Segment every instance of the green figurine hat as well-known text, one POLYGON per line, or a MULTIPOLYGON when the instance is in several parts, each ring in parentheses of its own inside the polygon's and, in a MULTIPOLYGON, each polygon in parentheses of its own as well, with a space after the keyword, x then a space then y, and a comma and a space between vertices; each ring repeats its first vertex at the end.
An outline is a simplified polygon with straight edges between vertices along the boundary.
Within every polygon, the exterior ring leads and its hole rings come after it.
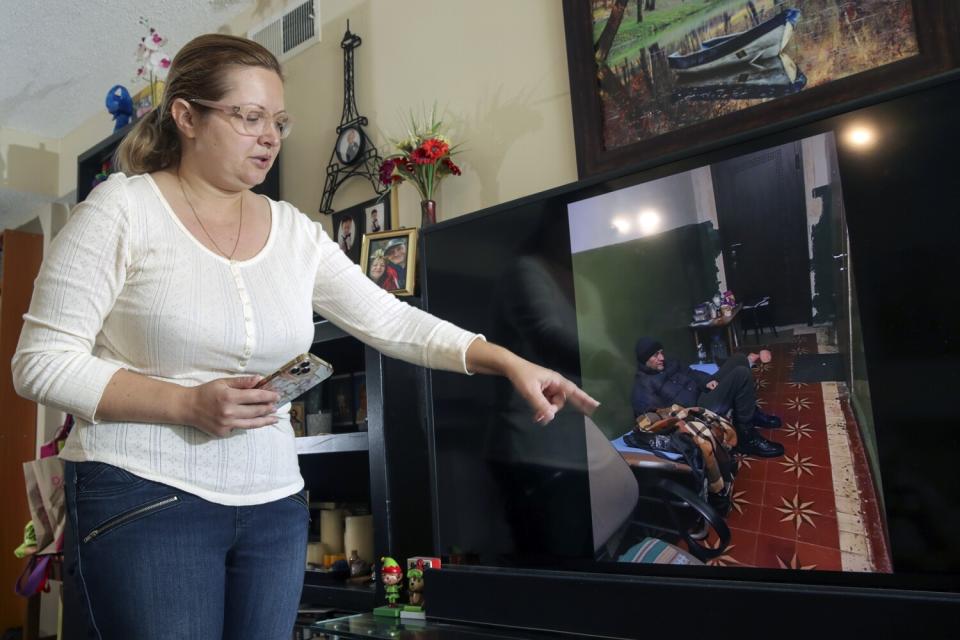
POLYGON ((389 557, 383 557, 381 560, 381 571, 386 574, 402 574, 402 570, 400 566, 393 558, 389 557))
POLYGON ((408 578, 423 578, 423 574, 424 564, 422 559, 417 561, 416 567, 410 568, 407 574, 408 578))

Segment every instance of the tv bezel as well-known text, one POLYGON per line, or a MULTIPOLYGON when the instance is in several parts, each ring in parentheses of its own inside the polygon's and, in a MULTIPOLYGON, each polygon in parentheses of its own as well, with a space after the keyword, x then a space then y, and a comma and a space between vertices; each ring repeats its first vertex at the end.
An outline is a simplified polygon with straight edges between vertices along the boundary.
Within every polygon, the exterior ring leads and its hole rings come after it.
MULTIPOLYGON (((435 578, 434 583, 445 585, 441 591, 464 589, 476 593, 467 583, 476 580, 512 592, 510 578, 537 583, 558 602, 564 601, 563 586, 582 581, 609 581, 638 587, 640 595, 650 588, 679 587, 696 591, 698 596, 706 597, 717 588, 793 593, 804 591, 815 609, 824 601, 822 612, 826 613, 831 605, 820 596, 841 596, 878 607, 884 601, 887 614, 882 619, 894 620, 892 612, 909 610, 910 603, 922 601, 943 605, 953 612, 960 601, 960 576, 953 574, 893 574, 826 571, 807 572, 757 568, 632 566, 625 568, 615 563, 584 562, 584 571, 550 570, 489 565, 454 567, 442 577, 435 578), (889 605, 891 598, 901 605, 889 605)), ((425 310, 430 310, 429 270, 431 237, 443 230, 534 203, 554 199, 568 199, 572 193, 577 193, 576 200, 700 167, 735 156, 832 131, 836 128, 828 121, 832 118, 952 82, 960 82, 960 70, 955 70, 900 87, 822 109, 781 122, 705 144, 693 144, 683 151, 648 160, 440 222, 421 230, 421 292, 425 310)), ((437 484, 438 474, 435 446, 437 436, 432 403, 432 377, 431 373, 426 380, 427 403, 426 416, 431 472, 431 501, 435 554, 442 553, 437 484)), ((455 596, 440 596, 450 604, 441 606, 444 619, 469 620, 456 612, 455 596)), ((560 629, 554 625, 536 623, 531 628, 560 629)), ((495 613, 480 622, 499 624, 495 613)), ((491 602, 507 597, 500 594, 488 593, 491 602)))

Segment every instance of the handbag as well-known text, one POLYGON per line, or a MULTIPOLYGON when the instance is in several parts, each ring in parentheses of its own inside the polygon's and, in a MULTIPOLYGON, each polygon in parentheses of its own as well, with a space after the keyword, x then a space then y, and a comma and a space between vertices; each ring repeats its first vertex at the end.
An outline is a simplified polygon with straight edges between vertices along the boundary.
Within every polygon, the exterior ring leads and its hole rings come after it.
POLYGON ((23 464, 27 499, 35 534, 37 551, 30 558, 26 567, 16 583, 15 590, 21 595, 29 597, 44 589, 51 555, 59 553, 62 549, 66 518, 66 504, 64 486, 64 465, 58 454, 74 424, 73 416, 69 415, 53 438, 41 447, 40 458, 23 464))

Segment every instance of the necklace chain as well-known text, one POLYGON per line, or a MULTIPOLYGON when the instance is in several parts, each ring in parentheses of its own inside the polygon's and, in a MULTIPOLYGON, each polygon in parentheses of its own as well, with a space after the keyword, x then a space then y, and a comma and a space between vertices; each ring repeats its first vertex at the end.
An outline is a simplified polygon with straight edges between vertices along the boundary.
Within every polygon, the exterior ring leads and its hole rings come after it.
POLYGON ((243 195, 241 194, 239 207, 240 211, 239 216, 239 225, 235 245, 229 255, 223 251, 205 227, 196 210, 186 193, 178 169, 177 174, 178 181, 182 195, 191 209, 200 227, 219 253, 228 260, 232 261, 238 247, 242 231, 243 213, 243 195))

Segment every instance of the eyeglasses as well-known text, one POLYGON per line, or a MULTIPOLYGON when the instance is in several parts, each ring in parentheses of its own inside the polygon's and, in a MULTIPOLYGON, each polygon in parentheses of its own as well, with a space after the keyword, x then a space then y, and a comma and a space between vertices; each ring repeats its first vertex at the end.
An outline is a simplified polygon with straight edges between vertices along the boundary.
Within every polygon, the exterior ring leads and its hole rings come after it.
POLYGON ((236 132, 242 135, 258 137, 265 134, 271 125, 279 138, 283 139, 289 136, 291 129, 291 117, 284 112, 271 114, 258 105, 251 104, 243 105, 233 105, 191 97, 188 101, 205 107, 222 111, 230 116, 230 121, 236 132))

